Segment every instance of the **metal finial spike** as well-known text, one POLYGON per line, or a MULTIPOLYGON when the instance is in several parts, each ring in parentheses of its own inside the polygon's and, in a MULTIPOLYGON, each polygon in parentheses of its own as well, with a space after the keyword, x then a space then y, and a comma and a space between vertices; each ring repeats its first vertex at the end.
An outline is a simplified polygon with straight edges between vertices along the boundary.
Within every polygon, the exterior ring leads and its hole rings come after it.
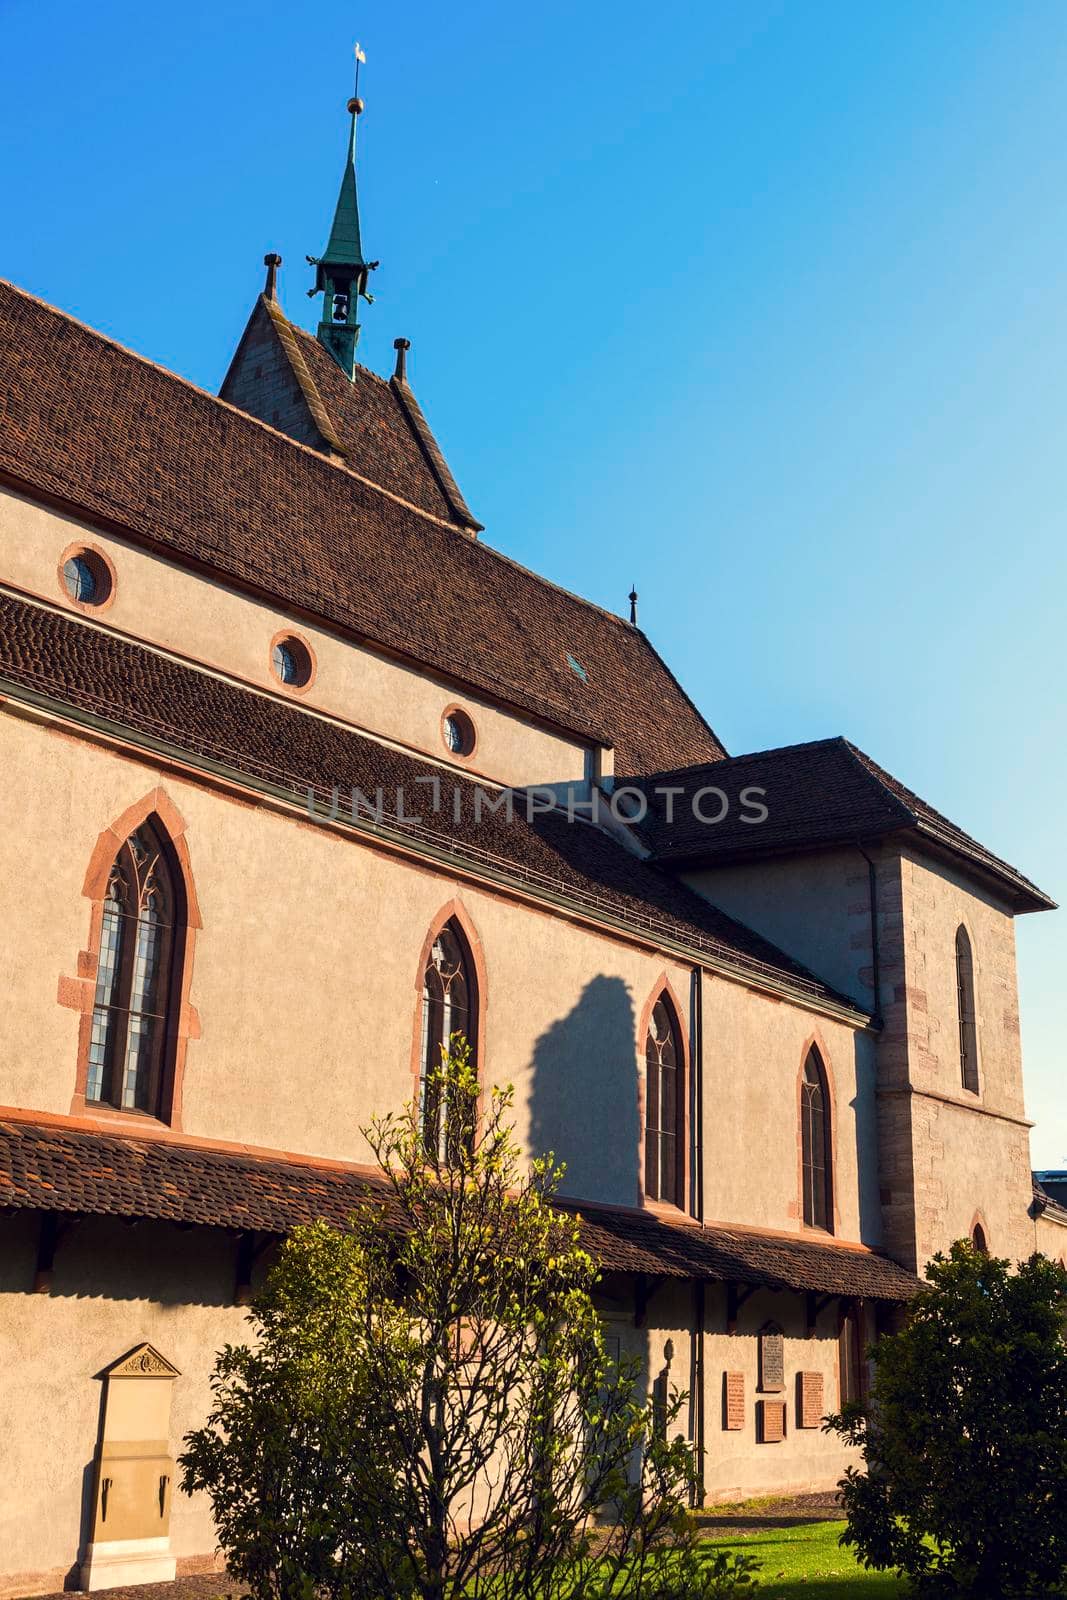
POLYGON ((282 264, 282 258, 279 254, 271 252, 264 256, 264 264, 267 269, 266 279, 263 294, 269 301, 277 301, 277 273, 282 264))
POLYGON ((636 587, 632 588, 628 597, 630 604, 630 624, 637 626, 638 616, 637 608, 638 598, 636 587))
POLYGON ((406 369, 407 353, 411 347, 411 341, 399 336, 394 342, 394 348, 397 352, 394 378, 400 382, 406 382, 406 369))

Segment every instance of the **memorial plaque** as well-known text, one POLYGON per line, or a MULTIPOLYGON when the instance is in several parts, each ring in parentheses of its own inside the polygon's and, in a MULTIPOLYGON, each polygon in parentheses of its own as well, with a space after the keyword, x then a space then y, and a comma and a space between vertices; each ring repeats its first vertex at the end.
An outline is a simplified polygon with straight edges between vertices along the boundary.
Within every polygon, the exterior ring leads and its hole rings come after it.
POLYGON ((724 1372, 724 1429, 731 1431, 743 1430, 745 1423, 745 1378, 743 1372, 724 1372))
POLYGON ((824 1381, 823 1374, 815 1372, 800 1372, 797 1376, 798 1389, 796 1415, 797 1426, 804 1428, 817 1428, 821 1426, 824 1414, 824 1381))
POLYGON ((761 1400, 759 1404, 759 1439, 761 1443, 783 1442, 786 1436, 786 1401, 770 1400, 761 1400))
POLYGON ((759 1355, 760 1389, 768 1392, 783 1391, 785 1387, 784 1362, 784 1338, 781 1328, 776 1324, 771 1323, 766 1325, 759 1333, 759 1355))

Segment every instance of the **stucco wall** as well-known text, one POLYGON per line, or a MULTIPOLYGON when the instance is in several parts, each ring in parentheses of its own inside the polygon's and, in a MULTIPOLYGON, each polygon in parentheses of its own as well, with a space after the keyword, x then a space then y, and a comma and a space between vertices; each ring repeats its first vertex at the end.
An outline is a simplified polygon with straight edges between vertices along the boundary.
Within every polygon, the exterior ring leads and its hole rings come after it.
MULTIPOLYGON (((177 1369, 171 1412, 170 1453, 176 1454, 185 1433, 205 1420, 210 1402, 208 1379, 214 1351, 227 1341, 241 1340, 247 1321, 245 1310, 233 1305, 235 1244, 223 1234, 205 1230, 185 1233, 161 1223, 129 1227, 109 1219, 84 1219, 57 1251, 52 1293, 31 1294, 37 1223, 31 1216, 0 1218, 0 1413, 3 1477, 0 1487, 0 1595, 61 1589, 78 1562, 87 1533, 103 1390, 101 1371, 142 1341, 150 1341, 177 1369)), ((172 1549, 178 1560, 212 1556, 215 1539, 207 1498, 173 1493, 170 1530, 172 1549)))
MULTIPOLYGON (((860 1456, 817 1428, 800 1428, 797 1416, 797 1375, 803 1371, 822 1374, 826 1413, 839 1406, 838 1301, 826 1305, 817 1316, 814 1335, 808 1338, 804 1298, 796 1294, 757 1291, 739 1310, 736 1332, 726 1332, 726 1291, 723 1285, 709 1284, 705 1291, 704 1378, 704 1486, 706 1503, 729 1501, 767 1493, 805 1493, 834 1488, 847 1466, 860 1456), (784 1332, 785 1391, 765 1394, 759 1387, 758 1332, 768 1322, 776 1322, 784 1332), (757 1406, 763 1397, 786 1402, 786 1438, 779 1443, 762 1443, 759 1437, 757 1406), (744 1426, 736 1431, 725 1428, 724 1375, 729 1372, 744 1374, 744 1426)), ((622 1280, 608 1280, 599 1298, 606 1337, 618 1339, 621 1352, 640 1359, 650 1393, 651 1381, 666 1371, 670 1388, 691 1396, 694 1392, 693 1331, 696 1325, 692 1284, 666 1283, 649 1301, 646 1326, 635 1327, 632 1301, 622 1280), (665 1348, 669 1340, 673 1348, 668 1366, 665 1348)), ((693 1417, 687 1401, 678 1419, 678 1430, 693 1438, 693 1417)))
POLYGON ((881 1242, 877 1161, 876 1045, 872 1035, 827 1018, 817 1018, 708 975, 704 979, 704 1210, 707 1220, 741 1220, 760 1227, 800 1230, 799 1079, 809 1047, 816 1044, 824 1063, 832 1096, 831 1132, 834 1156, 834 1233, 875 1246, 881 1242))
MULTIPOLYGON (((569 1164, 564 1187, 572 1195, 631 1205, 639 1199, 642 1018, 658 985, 669 983, 683 1033, 688 1034, 690 970, 678 962, 426 867, 380 853, 311 822, 248 803, 9 713, 0 717, 5 773, 5 826, 0 832, 0 903, 20 1006, 0 1010, 0 1102, 67 1114, 74 1096, 79 1014, 68 1002, 72 986, 93 984, 84 958, 91 914, 83 879, 98 838, 126 809, 161 785, 180 816, 201 915, 188 994, 200 1029, 188 1045, 180 1121, 187 1135, 364 1161, 369 1153, 360 1129, 376 1114, 411 1098, 424 940, 443 907, 457 901, 484 969, 481 1039, 484 1081, 515 1086, 517 1132, 532 1150, 552 1149, 569 1164)), ((706 1216, 796 1231, 798 1223, 797 1082, 807 1043, 818 1035, 835 1091, 838 1231, 848 1238, 877 1239, 870 1143, 872 1073, 869 1041, 849 1028, 719 977, 704 978, 706 1216), (861 1148, 867 1151, 867 1173, 860 1188, 861 1148)))
MULTIPOLYGON (((853 848, 699 869, 683 874, 693 889, 746 925, 752 927, 869 1010, 875 1010, 871 943, 869 867, 861 852, 853 848)), ((887 860, 881 850, 869 851, 878 866, 887 860)), ((889 862, 889 873, 895 877, 895 864, 889 862)))
POLYGON ((458 702, 469 712, 477 732, 477 746, 464 768, 509 786, 580 784, 586 779, 586 745, 553 733, 471 695, 461 694, 426 675, 304 622, 66 517, 0 488, 0 580, 62 608, 72 610, 56 571, 62 554, 73 544, 84 542, 105 553, 115 570, 114 596, 98 619, 108 626, 289 699, 271 671, 271 642, 288 628, 310 644, 318 665, 313 683, 296 697, 303 703, 444 762, 447 757, 441 734, 442 713, 458 702))

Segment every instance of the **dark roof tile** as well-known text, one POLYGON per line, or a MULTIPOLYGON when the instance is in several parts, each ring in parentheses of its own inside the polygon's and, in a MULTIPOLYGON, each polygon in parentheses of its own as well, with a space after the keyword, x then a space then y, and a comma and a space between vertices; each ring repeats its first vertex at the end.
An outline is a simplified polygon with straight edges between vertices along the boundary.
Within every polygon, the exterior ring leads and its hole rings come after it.
MULTIPOLYGON (((625 622, 534 575, 459 528, 405 505, 381 488, 406 470, 390 458, 403 426, 406 451, 416 449, 391 386, 366 374, 360 394, 376 396, 346 469, 145 360, 7 284, 0 283, 0 474, 27 492, 49 496, 110 527, 148 541, 174 559, 202 563, 221 576, 295 611, 351 631, 361 639, 588 738, 614 743, 617 771, 626 774, 717 759, 723 748, 642 633, 625 622), (585 682, 568 667, 568 653, 584 664, 585 682)), ((315 363, 311 340, 297 341, 315 363)))
MULTIPOLYGON (((958 828, 847 740, 834 738, 743 755, 642 778, 650 809, 641 831, 657 862, 677 866, 684 862, 714 865, 882 838, 895 833, 912 832, 997 881, 1017 910, 1049 909, 1054 903, 1027 878, 958 828), (693 795, 703 787, 717 787, 727 796, 730 806, 720 822, 703 822, 694 814, 693 795), (757 789, 768 816, 762 822, 745 821, 754 813, 740 802, 745 789, 757 789), (678 789, 668 814, 666 798, 659 792, 671 786, 678 789)), ((722 808, 719 799, 708 795, 701 803, 704 815, 716 816, 722 808)))
MULTIPOLYGON (((366 1169, 303 1162, 291 1157, 257 1155, 161 1139, 131 1137, 21 1119, 0 1120, 0 1204, 9 1209, 56 1210, 73 1214, 133 1217, 281 1234, 319 1218, 341 1227, 360 1204, 380 1204, 386 1225, 401 1225, 382 1175, 366 1169)), ((918 1280, 890 1259, 867 1250, 719 1226, 671 1223, 639 1213, 568 1202, 563 1208, 580 1214, 583 1244, 604 1269, 685 1279, 703 1279, 896 1301, 908 1300, 919 1288, 918 1280)))

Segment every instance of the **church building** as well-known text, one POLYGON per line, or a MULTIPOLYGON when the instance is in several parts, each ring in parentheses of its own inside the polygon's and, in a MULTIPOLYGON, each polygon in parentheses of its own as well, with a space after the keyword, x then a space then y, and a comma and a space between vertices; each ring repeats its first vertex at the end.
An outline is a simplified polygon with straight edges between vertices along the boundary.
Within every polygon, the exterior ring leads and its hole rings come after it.
POLYGON ((483 1085, 512 1084, 522 1148, 566 1161, 564 1192, 603 1271, 599 1296, 608 1339, 641 1357, 649 1390, 681 1389, 706 1501, 832 1488, 851 1456, 820 1420, 865 1387, 867 1346, 903 1316, 931 1256, 963 1236, 1000 1257, 1067 1256, 1067 1197, 1031 1176, 1020 1050, 1013 919, 1053 905, 1043 892, 843 737, 731 755, 640 627, 635 594, 623 616, 600 609, 502 555, 456 483, 409 381, 405 338, 388 377, 358 364, 358 338, 376 263, 365 255, 355 183, 359 100, 350 101, 341 195, 322 256, 311 261, 321 318, 313 335, 283 311, 276 254, 216 397, 7 283, 0 283, 0 724, 5 822, 0 834, 3 1005, 0 1020, 0 1596, 106 1588, 214 1570, 220 1563, 208 1501, 177 1492, 176 1454, 207 1413, 215 1352, 246 1335, 248 1302, 286 1231, 317 1216, 343 1224, 373 1177, 362 1127, 416 1098, 428 1143, 446 1138, 447 1110, 426 1088, 451 1030, 468 1035, 483 1085))

